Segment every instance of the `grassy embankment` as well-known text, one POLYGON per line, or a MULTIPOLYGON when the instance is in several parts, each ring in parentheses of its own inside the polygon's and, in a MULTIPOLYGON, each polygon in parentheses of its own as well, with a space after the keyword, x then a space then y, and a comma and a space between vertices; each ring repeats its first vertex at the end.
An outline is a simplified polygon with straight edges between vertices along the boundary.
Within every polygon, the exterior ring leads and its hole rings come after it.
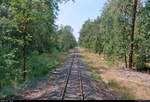
MULTIPOLYGON (((80 48, 81 56, 82 56, 85 63, 88 64, 89 68, 93 73, 93 79, 98 80, 102 80, 110 87, 118 93, 121 97, 121 99, 127 100, 136 99, 146 99, 150 98, 149 94, 148 93, 148 87, 145 87, 140 85, 131 81, 129 81, 130 79, 134 80, 136 78, 132 77, 123 77, 127 75, 119 75, 125 73, 129 74, 128 72, 124 72, 124 71, 119 68, 121 68, 120 63, 121 62, 115 64, 110 61, 105 60, 103 55, 99 55, 94 53, 87 49, 80 48), (120 72, 118 71, 121 70, 120 72), (124 80, 119 80, 122 79, 124 80)), ((139 74, 135 72, 137 75, 139 74)), ((141 85, 142 81, 141 83, 139 82, 141 85)))

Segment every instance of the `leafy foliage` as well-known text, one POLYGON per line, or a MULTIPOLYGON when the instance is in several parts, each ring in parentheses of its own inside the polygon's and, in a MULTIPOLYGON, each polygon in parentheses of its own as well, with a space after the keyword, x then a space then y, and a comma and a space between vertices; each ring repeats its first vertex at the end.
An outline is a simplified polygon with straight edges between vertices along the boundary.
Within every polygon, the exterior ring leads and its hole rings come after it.
POLYGON ((13 85, 22 82, 23 79, 26 80, 26 78, 36 78, 49 72, 52 67, 58 63, 56 55, 59 55, 60 52, 67 51, 71 48, 75 47, 76 46, 76 42, 74 36, 73 37, 71 30, 70 32, 71 27, 64 27, 65 29, 60 34, 59 32, 56 25, 55 24, 55 20, 57 17, 57 13, 59 10, 58 4, 61 3, 69 1, 67 0, 1 0, 0 3, 0 70, 2 74, 0 76, 0 91, 5 85, 5 87, 13 85), (53 61, 51 57, 55 59, 53 61), (53 56, 49 56, 49 54, 51 55, 53 56), (60 39, 62 38, 63 40, 60 39), (56 42, 61 42, 59 43, 56 42), (45 53, 50 53, 48 54, 45 53))
MULTIPOLYGON (((102 13, 101 16, 94 20, 88 20, 84 23, 80 32, 80 36, 79 40, 80 46, 87 48, 89 48, 93 51, 97 53, 106 55, 107 59, 111 59, 112 61, 119 60, 123 60, 125 63, 126 68, 128 64, 127 61, 130 50, 130 44, 132 43, 130 38, 132 25, 133 9, 133 4, 132 0, 109 0, 105 5, 102 13)), ((149 44, 150 38, 149 31, 150 33, 149 26, 149 22, 150 24, 149 18, 150 8, 149 10, 150 5, 150 1, 146 0, 145 5, 145 7, 139 0, 138 2, 137 15, 136 19, 135 32, 134 49, 134 66, 141 67, 139 68, 143 68, 145 67, 145 63, 147 62, 150 50, 149 44)))

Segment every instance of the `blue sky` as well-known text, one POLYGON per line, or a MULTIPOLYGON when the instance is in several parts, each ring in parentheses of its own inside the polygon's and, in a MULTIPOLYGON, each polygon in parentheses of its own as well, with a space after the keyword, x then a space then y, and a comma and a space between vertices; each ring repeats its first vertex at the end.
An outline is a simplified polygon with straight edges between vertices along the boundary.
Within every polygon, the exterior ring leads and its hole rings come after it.
POLYGON ((82 25, 88 18, 93 19, 94 19, 101 14, 102 9, 104 5, 107 0, 75 0, 75 3, 71 2, 65 3, 67 4, 62 4, 60 5, 60 9, 59 13, 58 18, 56 21, 56 24, 61 25, 61 24, 66 25, 71 25, 74 30, 74 32, 73 33, 77 40, 79 36, 79 32, 82 26, 82 25))

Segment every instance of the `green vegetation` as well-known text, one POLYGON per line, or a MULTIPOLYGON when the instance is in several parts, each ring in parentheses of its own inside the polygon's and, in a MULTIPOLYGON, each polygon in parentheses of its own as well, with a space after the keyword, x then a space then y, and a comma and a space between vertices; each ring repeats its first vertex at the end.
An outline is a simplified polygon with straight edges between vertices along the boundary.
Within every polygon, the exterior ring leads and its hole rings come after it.
POLYGON ((96 53, 100 54, 104 54, 106 59, 114 61, 122 61, 125 63, 125 67, 131 67, 131 64, 138 69, 144 69, 145 65, 145 63, 149 63, 150 55, 149 56, 150 48, 150 19, 150 0, 145 0, 145 6, 140 0, 109 0, 105 5, 102 12, 101 16, 97 17, 97 19, 93 20, 88 19, 83 25, 81 30, 80 33, 79 43, 81 47, 89 48, 90 49, 96 53), (133 1, 138 2, 137 4, 135 3, 134 5, 138 6, 137 7, 135 11, 133 4, 133 1), (135 19, 133 14, 135 14, 136 12, 136 19, 135 19), (134 19, 135 21, 135 27, 134 24, 134 19))
POLYGON ((27 60, 28 75, 28 79, 38 78, 39 77, 47 75, 49 71, 50 71, 57 65, 62 61, 59 56, 62 56, 60 55, 64 53, 62 53, 54 54, 56 53, 52 54, 44 53, 40 55, 38 55, 38 51, 37 53, 36 51, 30 54, 32 55, 28 57, 27 60))
POLYGON ((92 70, 92 78, 97 81, 101 80, 101 76, 97 73, 95 72, 97 71, 92 70))
POLYGON ((0 73, 1 71, 0 78, 0 89, 4 92, 0 91, 0 98, 6 96, 11 93, 12 94, 13 94, 15 89, 15 85, 21 84, 27 80, 34 79, 47 74, 54 66, 60 63, 60 56, 63 52, 67 52, 70 49, 74 48, 77 44, 74 37, 72 33, 73 29, 69 26, 59 27, 55 24, 55 20, 57 17, 58 8, 58 4, 69 0, 1 0, 0 3, 0 73), (14 91, 8 92, 10 91, 8 87, 9 87, 14 91))

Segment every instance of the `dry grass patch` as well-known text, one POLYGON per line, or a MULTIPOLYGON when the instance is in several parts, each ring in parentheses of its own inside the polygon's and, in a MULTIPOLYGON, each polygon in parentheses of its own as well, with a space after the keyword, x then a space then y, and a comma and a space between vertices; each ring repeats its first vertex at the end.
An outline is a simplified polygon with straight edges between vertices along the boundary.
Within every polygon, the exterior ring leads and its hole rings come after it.
POLYGON ((137 72, 128 71, 122 70, 119 64, 112 64, 105 60, 103 55, 93 54, 95 53, 91 52, 87 49, 80 48, 80 51, 84 61, 85 62, 89 65, 90 69, 95 71, 98 74, 100 74, 101 79, 109 85, 115 90, 119 93, 121 94, 121 98, 124 99, 150 99, 150 75, 137 72))
POLYGON ((109 66, 105 63, 107 63, 104 59, 102 55, 101 56, 97 54, 95 54, 91 52, 87 49, 80 48, 81 56, 85 57, 84 58, 83 60, 87 63, 88 63, 88 65, 96 69, 100 67, 102 67, 99 69, 107 69, 109 66))
POLYGON ((120 96, 122 100, 134 100, 135 98, 135 96, 134 95, 130 93, 130 89, 120 85, 121 84, 119 84, 114 80, 109 80, 108 85, 112 88, 118 93, 120 93, 120 96))
POLYGON ((133 98, 138 99, 148 99, 149 101, 150 97, 150 76, 146 74, 135 72, 123 71, 119 70, 115 70, 111 69, 111 70, 104 72, 106 73, 101 74, 101 77, 107 81, 108 80, 113 80, 117 83, 122 87, 125 87, 129 89, 130 93, 134 95, 135 97, 133 98))

